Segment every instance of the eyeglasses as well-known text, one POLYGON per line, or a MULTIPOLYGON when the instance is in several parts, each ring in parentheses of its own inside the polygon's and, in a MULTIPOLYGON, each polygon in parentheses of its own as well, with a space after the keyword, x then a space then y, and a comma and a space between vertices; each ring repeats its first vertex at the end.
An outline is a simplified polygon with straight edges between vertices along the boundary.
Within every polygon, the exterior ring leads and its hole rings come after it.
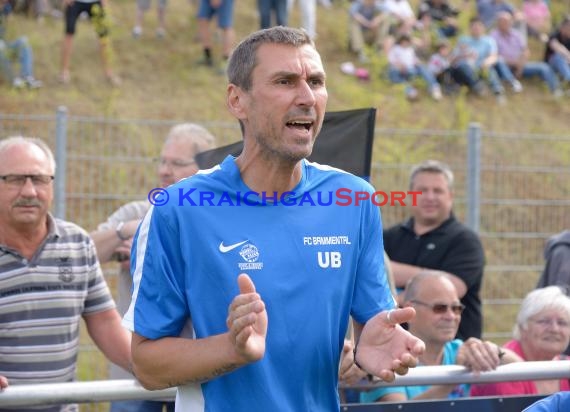
POLYGON ((537 324, 541 327, 546 327, 550 326, 554 324, 558 326, 560 328, 566 328, 570 327, 570 323, 568 321, 561 319, 557 319, 542 318, 538 319, 531 319, 532 322, 537 324))
POLYGON ((8 185, 17 188, 24 186, 28 178, 31 180, 32 184, 36 187, 42 187, 47 185, 54 180, 54 175, 46 175, 20 174, 1 175, 0 178, 8 185))
POLYGON ((181 160, 177 159, 173 160, 169 160, 162 158, 157 158, 153 160, 160 166, 166 166, 173 169, 181 168, 190 166, 196 163, 197 162, 193 159, 189 160, 181 160))
POLYGON ((465 308, 465 305, 461 304, 462 303, 456 304, 452 304, 450 305, 437 303, 435 304, 430 304, 420 301, 416 300, 412 300, 411 302, 417 304, 428 307, 436 314, 442 314, 446 313, 449 309, 456 315, 461 315, 465 308))

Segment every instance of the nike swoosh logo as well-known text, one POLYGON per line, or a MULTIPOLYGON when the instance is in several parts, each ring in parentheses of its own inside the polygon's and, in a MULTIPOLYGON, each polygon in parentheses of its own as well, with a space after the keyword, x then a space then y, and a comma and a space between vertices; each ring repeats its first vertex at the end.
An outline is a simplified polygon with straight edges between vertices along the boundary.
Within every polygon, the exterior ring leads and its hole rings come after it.
POLYGON ((219 247, 219 251, 222 253, 226 253, 248 242, 248 240, 246 240, 232 245, 224 246, 223 241, 220 243, 219 247))

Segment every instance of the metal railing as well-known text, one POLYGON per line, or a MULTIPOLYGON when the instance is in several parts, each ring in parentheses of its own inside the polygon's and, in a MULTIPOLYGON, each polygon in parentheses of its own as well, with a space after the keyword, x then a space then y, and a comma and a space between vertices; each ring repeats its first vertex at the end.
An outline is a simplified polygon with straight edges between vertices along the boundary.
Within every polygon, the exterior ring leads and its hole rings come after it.
MULTIPOLYGON (((101 381, 43 384, 10 386, 0 393, 0 406, 6 407, 27 406, 73 403, 88 403, 132 399, 174 399, 176 388, 171 388, 159 391, 149 391, 143 388, 135 380, 108 380, 101 381)), ((394 382, 373 382, 349 386, 356 389, 367 390, 381 386, 404 386, 442 384, 473 383, 486 383, 506 381, 539 380, 570 378, 570 360, 563 361, 521 362, 499 366, 496 370, 477 374, 471 372, 463 366, 425 366, 412 369, 404 376, 397 376, 394 382)))

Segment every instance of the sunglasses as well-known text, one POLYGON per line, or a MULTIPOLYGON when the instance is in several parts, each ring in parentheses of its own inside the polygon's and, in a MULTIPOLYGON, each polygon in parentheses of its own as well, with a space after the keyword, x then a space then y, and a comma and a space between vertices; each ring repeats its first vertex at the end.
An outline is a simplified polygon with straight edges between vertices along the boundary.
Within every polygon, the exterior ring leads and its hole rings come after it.
POLYGON ((411 302, 417 304, 431 308, 432 312, 435 314, 442 314, 446 313, 449 309, 456 315, 461 315, 465 308, 465 305, 461 304, 462 303, 457 304, 453 304, 449 305, 436 303, 437 304, 430 304, 420 301, 416 300, 412 300, 411 302))

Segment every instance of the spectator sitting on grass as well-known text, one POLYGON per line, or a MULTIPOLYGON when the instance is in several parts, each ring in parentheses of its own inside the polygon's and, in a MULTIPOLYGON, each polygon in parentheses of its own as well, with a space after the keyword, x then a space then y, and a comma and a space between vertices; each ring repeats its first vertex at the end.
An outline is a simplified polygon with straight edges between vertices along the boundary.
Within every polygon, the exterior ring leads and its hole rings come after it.
POLYGON ((400 35, 396 41, 396 44, 392 46, 388 52, 389 74, 390 81, 394 83, 406 83, 411 81, 416 77, 420 76, 427 84, 433 100, 440 100, 442 96, 440 87, 435 78, 420 61, 416 55, 410 36, 406 35, 400 35))
POLYGON ((12 8, 8 0, 0 0, 0 68, 5 79, 15 88, 21 88, 26 86, 30 88, 39 88, 43 84, 33 76, 33 54, 32 49, 26 37, 22 36, 10 41, 5 38, 5 34, 7 30, 7 21, 12 8), (20 64, 20 76, 14 75, 11 59, 12 56, 16 57, 20 64))

